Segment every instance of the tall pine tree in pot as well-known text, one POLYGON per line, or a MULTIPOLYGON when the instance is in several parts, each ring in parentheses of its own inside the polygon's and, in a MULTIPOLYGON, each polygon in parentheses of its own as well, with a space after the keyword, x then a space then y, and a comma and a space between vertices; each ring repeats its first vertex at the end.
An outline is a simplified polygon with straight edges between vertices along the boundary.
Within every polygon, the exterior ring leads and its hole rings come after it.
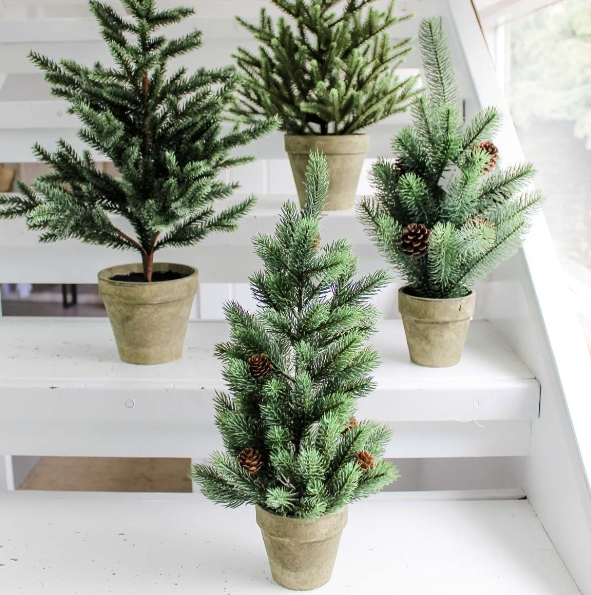
POLYGON ((374 493, 397 478, 396 468, 382 458, 389 435, 388 428, 372 421, 355 421, 356 401, 373 390, 372 370, 377 366, 377 353, 364 343, 373 332, 378 313, 367 301, 390 280, 383 270, 355 281, 357 261, 344 239, 321 247, 318 223, 329 186, 328 170, 324 157, 312 153, 308 167, 306 204, 302 212, 292 203, 285 204, 274 236, 261 235, 254 240, 256 250, 264 264, 264 270, 251 277, 251 286, 260 309, 252 315, 233 302, 225 307, 231 330, 230 341, 217 347, 229 393, 218 393, 216 400, 216 420, 227 452, 214 454, 209 465, 194 465, 192 475, 208 498, 230 507, 254 503, 275 581, 286 587, 302 591, 319 587, 330 579, 342 531, 347 521, 347 504, 374 493))
POLYGON ((388 33, 396 31, 394 25, 409 18, 394 16, 395 4, 392 0, 383 12, 370 5, 377 0, 270 0, 285 14, 275 22, 264 8, 261 12, 260 21, 257 26, 238 19, 261 44, 257 54, 241 48, 235 58, 243 75, 240 89, 241 101, 233 110, 239 120, 250 122, 277 115, 281 117, 285 138, 285 146, 289 156, 301 205, 306 200, 305 174, 309 151, 319 150, 327 156, 331 180, 326 210, 344 210, 352 207, 369 139, 361 130, 407 108, 416 93, 416 77, 400 79, 395 72, 411 49, 408 38, 391 40, 388 33))
POLYGON ((109 268, 99 273, 99 289, 107 306, 121 358, 129 363, 152 364, 174 360, 181 355, 191 304, 198 285, 197 270, 189 266, 153 262, 156 251, 165 247, 193 246, 213 231, 234 231, 240 217, 254 205, 253 197, 221 211, 214 208, 216 202, 231 196, 237 185, 220 180, 220 173, 229 168, 250 161, 250 157, 232 157, 232 150, 261 137, 278 127, 276 118, 263 119, 244 128, 238 125, 225 135, 221 123, 234 98, 238 77, 231 66, 215 70, 200 69, 189 75, 184 67, 170 72, 170 61, 201 47, 201 33, 196 30, 180 38, 168 39, 158 31, 163 27, 178 23, 193 14, 192 8, 156 9, 155 0, 121 0, 129 15, 123 17, 106 4, 91 0, 89 6, 98 23, 113 60, 113 67, 97 63, 90 68, 65 59, 58 63, 32 52, 31 61, 43 70, 55 96, 66 99, 82 124, 78 137, 99 155, 112 161, 121 175, 114 178, 99 167, 88 149, 80 155, 62 139, 53 153, 36 144, 34 151, 39 160, 51 167, 51 173, 39 177, 32 188, 20 183, 21 195, 0 196, 0 218, 25 217, 29 228, 41 232, 40 241, 49 242, 74 238, 84 242, 138 252, 143 263, 109 268))
POLYGON ((409 284, 399 292, 399 303, 412 361, 423 366, 440 367, 455 365, 459 361, 475 304, 474 284, 517 250, 534 214, 544 200, 539 191, 525 191, 535 173, 531 164, 521 164, 502 169, 498 168, 499 152, 491 140, 499 125, 500 117, 496 108, 487 108, 479 112, 469 124, 465 125, 451 57, 439 18, 421 22, 419 38, 429 94, 416 99, 412 109, 414 125, 403 129, 393 140, 395 158, 379 160, 373 167, 373 181, 376 191, 375 198, 363 200, 359 214, 384 255, 409 284))

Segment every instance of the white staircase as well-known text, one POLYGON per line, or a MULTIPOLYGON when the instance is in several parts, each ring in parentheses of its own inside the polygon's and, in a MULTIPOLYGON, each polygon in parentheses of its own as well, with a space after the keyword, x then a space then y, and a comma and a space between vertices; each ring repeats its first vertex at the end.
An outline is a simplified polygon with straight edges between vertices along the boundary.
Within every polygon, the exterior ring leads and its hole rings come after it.
MULTIPOLYGON (((377 299, 385 317, 373 342, 381 354, 376 393, 360 402, 360 417, 374 417, 391 425, 396 432, 387 455, 395 459, 503 457, 526 465, 520 490, 385 494, 352 506, 335 575, 325 593, 467 594, 566 595, 591 592, 591 500, 585 468, 591 469, 589 377, 589 358, 558 282, 559 270, 542 217, 522 251, 478 287, 478 307, 462 363, 453 369, 424 369, 410 364, 396 306, 396 283, 377 299)), ((220 321, 194 321, 189 327, 183 360, 149 368, 120 363, 107 320, 19 318, 0 318, 0 448, 8 475, 15 455, 177 457, 201 458, 222 445, 213 423, 212 395, 223 384, 212 346, 227 337, 227 325, 220 321)), ((175 496, 0 492, 0 593, 180 594, 200 592, 241 595, 282 592, 270 579, 252 509, 225 511, 195 495, 175 496)), ((104 50, 82 0, 0 0, 0 115, 0 162, 31 162, 30 146, 37 140, 50 147, 60 135, 73 141, 76 123, 54 99, 24 57, 30 48, 54 56, 90 60, 103 59, 104 50)), ((243 284, 260 265, 250 245, 252 234, 273 231, 281 204, 294 190, 280 134, 249 148, 259 160, 233 174, 260 202, 234 235, 214 235, 195 248, 159 252, 159 258, 198 266, 206 294, 210 283, 243 284)), ((0 283, 94 283, 99 269, 133 259, 133 255, 71 242, 41 246, 21 221, 0 222, 0 283)), ((482 105, 504 105, 470 0, 409 0, 398 5, 418 16, 396 30, 398 36, 416 32, 418 17, 440 14, 450 36, 468 116, 482 105)), ((236 45, 251 43, 230 16, 240 14, 254 20, 264 0, 192 0, 198 13, 191 24, 204 29, 205 46, 190 65, 227 63, 236 45)), ((321 223, 324 241, 347 236, 359 254, 361 273, 385 265, 352 212, 328 214, 321 223)), ((370 157, 389 154, 389 138, 409 117, 402 116, 373 128, 370 157)), ((498 143, 506 164, 523 158, 511 123, 507 120, 498 143)), ((244 285, 235 285, 235 293, 248 303, 244 285)), ((415 51, 406 66, 418 67, 415 51)), ((359 192, 370 191, 364 180, 359 192)))

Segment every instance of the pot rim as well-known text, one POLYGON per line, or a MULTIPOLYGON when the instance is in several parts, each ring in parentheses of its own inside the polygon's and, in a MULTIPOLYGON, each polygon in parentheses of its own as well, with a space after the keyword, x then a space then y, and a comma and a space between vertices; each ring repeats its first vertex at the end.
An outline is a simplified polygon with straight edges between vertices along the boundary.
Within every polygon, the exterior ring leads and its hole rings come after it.
POLYGON ((160 286, 183 282, 190 280, 198 275, 198 269, 189 265, 178 263, 159 262, 153 264, 153 271, 162 270, 163 267, 171 266, 178 267, 183 267, 187 269, 188 274, 179 279, 174 279, 162 281, 156 281, 151 284, 144 282, 136 282, 113 280, 110 276, 116 273, 116 269, 133 266, 138 268, 138 272, 143 272, 142 263, 134 262, 125 264, 117 265, 103 269, 98 273, 98 279, 100 282, 127 287, 137 287, 160 286))
POLYGON ((329 517, 339 515, 343 513, 348 508, 348 504, 346 504, 334 512, 328 513, 312 519, 290 516, 289 517, 278 514, 256 503, 255 507, 259 509, 263 512, 270 515, 284 520, 289 522, 300 523, 313 523, 329 517))
POLYGON ((464 300, 471 297, 471 296, 475 295, 475 291, 471 290, 466 296, 455 298, 428 298, 417 296, 411 294, 407 291, 412 285, 406 285, 399 288, 398 292, 403 294, 407 297, 415 300, 429 302, 448 302, 459 301, 464 300))
POLYGON ((323 153, 328 156, 346 155, 359 157, 366 154, 369 148, 370 140, 370 136, 366 134, 340 135, 289 135, 287 133, 284 137, 284 144, 286 152, 291 156, 298 155, 304 155, 308 157, 311 150, 315 149, 323 153))

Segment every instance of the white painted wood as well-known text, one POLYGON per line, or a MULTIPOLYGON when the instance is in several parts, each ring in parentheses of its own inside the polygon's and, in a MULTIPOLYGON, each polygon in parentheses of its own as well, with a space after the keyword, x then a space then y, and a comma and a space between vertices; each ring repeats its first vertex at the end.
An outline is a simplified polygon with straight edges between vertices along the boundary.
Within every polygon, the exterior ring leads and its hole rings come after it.
MULTIPOLYGON (((0 72, 8 74, 27 73, 38 73, 40 69, 28 59, 28 52, 34 51, 56 61, 63 60, 74 60, 89 67, 98 60, 106 66, 115 65, 108 50, 103 41, 89 41, 74 43, 67 41, 47 42, 49 41, 32 42, 4 43, 0 39, 0 72)), ((224 66, 233 63, 233 56, 238 45, 256 54, 258 45, 250 36, 245 36, 240 26, 232 20, 220 20, 211 31, 204 33, 204 46, 195 52, 184 57, 172 60, 170 64, 171 72, 183 65, 191 71, 202 67, 213 68, 224 66)), ((405 68, 416 69, 420 67, 417 54, 415 50, 407 55, 405 62, 405 68)))
MULTIPOLYGON (((58 593, 62 595, 112 593, 116 595, 186 593, 249 595, 286 592, 272 582, 262 541, 252 507, 229 511, 193 495, 158 496, 42 493, 14 493, 0 495, 0 546, 0 584, 7 593, 58 593)), ((389 592, 390 588, 406 595, 498 595, 509 592, 524 595, 579 595, 577 588, 527 500, 450 501, 399 495, 386 494, 351 506, 333 577, 322 593, 362 595, 389 592)))
POLYGON ((13 470, 13 463, 11 455, 0 455, 0 492, 7 490, 11 491, 15 489, 14 475, 13 470))
MULTIPOLYGON (((4 75, 5 81, 0 91, 0 129, 5 130, 46 129, 61 131, 70 129, 76 131, 81 125, 77 118, 67 113, 69 105, 67 101, 53 98, 50 93, 50 88, 44 80, 43 75, 34 70, 30 72, 4 75)), ((409 112, 394 115, 378 123, 373 127, 379 130, 384 127, 400 127, 411 122, 409 112)), ((398 72, 402 78, 412 77, 420 73, 419 68, 400 68, 398 72)), ((0 42, 0 52, 3 46, 0 42)), ((0 73, 2 72, 0 62, 0 73)))
POLYGON ((387 456, 391 458, 415 458, 428 459, 432 458, 483 457, 528 457, 531 449, 531 421, 481 421, 475 420, 463 422, 456 421, 438 422, 391 422, 387 424, 394 430, 393 438, 387 449, 387 456))
MULTIPOLYGON (((75 241, 60 242, 52 244, 39 244, 37 234, 28 230, 24 220, 0 221, 0 283, 30 282, 35 283, 95 283, 98 271, 109 266, 136 260, 135 253, 88 245, 75 241)), ((159 251, 157 258, 160 262, 181 262, 197 267, 200 272, 200 280, 204 283, 246 283, 250 275, 261 266, 261 261, 253 254, 252 239, 256 233, 272 233, 278 221, 281 205, 291 196, 271 195, 259 195, 258 203, 253 211, 242 219, 238 230, 230 234, 219 233, 213 234, 194 247, 159 251)), ((352 210, 326 213, 321 222, 323 242, 330 242, 345 236, 352 243, 360 257, 360 272, 368 272, 385 265, 376 249, 352 210)), ((113 221, 127 230, 126 222, 116 217, 113 221)), ((237 195, 236 201, 247 195, 237 195)))
MULTIPOLYGON (((118 358, 109 323, 105 319, 5 318, 0 321, 0 387, 2 403, 0 414, 5 419, 20 420, 24 414, 38 420, 65 419, 93 421, 177 421, 190 414, 195 419, 213 411, 210 404, 212 391, 223 387, 220 362, 213 354, 215 344, 228 339, 228 328, 225 322, 194 322, 189 325, 183 359, 157 366, 136 366, 123 363, 118 358), (136 406, 129 412, 104 407, 112 395, 121 403, 121 396, 130 397, 130 391, 137 393, 136 406), (67 397, 70 390, 77 395, 78 404, 67 397), (85 391, 96 392, 96 398, 82 396, 85 391), (154 403, 142 405, 143 399, 154 399, 154 403), (202 390, 208 396, 196 398, 202 390)), ((381 363, 375 374, 376 389, 371 398, 360 400, 363 415, 393 421, 532 420, 538 416, 539 385, 532 374, 487 322, 474 322, 462 361, 452 368, 423 368, 409 362, 401 321, 383 321, 371 343, 379 352, 381 363)))
POLYGON ((0 492, 7 490, 6 469, 5 456, 0 455, 0 492))
POLYGON ((223 307, 226 302, 234 298, 233 285, 229 284, 223 284, 214 283, 210 284, 202 284, 199 289, 200 300, 202 305, 199 319, 207 320, 220 320, 224 319, 224 314, 223 307))
MULTIPOLYGON (((203 456, 221 443, 213 422, 213 397, 216 390, 223 388, 219 361, 213 355, 214 344, 229 336, 225 322, 194 322, 189 325, 184 359, 166 365, 145 367, 123 364, 118 358, 110 327, 105 319, 49 319, 4 317, 0 322, 0 450, 21 455, 44 454, 83 454, 97 456, 203 456)), ((383 361, 375 376, 377 387, 371 398, 359 400, 359 415, 390 423, 397 433, 388 453, 395 457, 528 455, 531 423, 538 413, 539 385, 531 373, 486 322, 474 322, 461 365, 446 369, 423 369, 409 362, 401 322, 384 320, 373 342, 383 361)))
MULTIPOLYGON (((46 421, 35 420, 0 422, 0 445, 9 444, 12 452, 20 456, 74 456, 204 458, 223 447, 219 432, 213 426, 212 418, 199 422, 132 422, 46 421)), ((442 422, 391 422, 387 424, 394 430, 394 437, 387 450, 387 457, 402 459, 428 458, 489 457, 527 457, 531 450, 531 421, 492 421, 463 423, 455 421, 442 422)))
MULTIPOLYGON (((27 57, 31 49, 55 59, 73 59, 89 65, 98 60, 110 65, 111 59, 97 27, 88 13, 84 17, 76 10, 87 5, 83 2, 17 2, 0 6, 0 74, 8 74, 7 89, 0 93, 0 161, 31 163, 35 161, 30 147, 37 141, 50 148, 60 136, 80 151, 84 148, 74 133, 79 126, 77 119, 67 113, 67 102, 54 100, 48 93, 48 88, 39 72, 27 57), (38 80, 33 86, 23 83, 23 76, 38 80), (56 17, 50 8, 56 5, 60 7, 56 17), (14 97, 14 86, 21 97, 14 97)), ((231 63, 238 44, 255 51, 257 44, 250 34, 236 22, 233 15, 238 14, 255 23, 261 7, 271 8, 270 13, 276 15, 281 14, 265 0, 249 1, 223 1, 214 2, 193 2, 197 15, 170 29, 172 35, 184 33, 195 28, 203 29, 204 45, 200 50, 182 58, 177 63, 192 69, 203 66, 214 67, 231 63)), ((399 15, 414 14, 413 18, 394 27, 392 32, 397 38, 411 36, 415 33, 420 17, 437 13, 441 4, 433 0, 399 2, 397 10, 399 15)), ((404 114, 386 120, 368 130, 373 135, 369 155, 375 157, 388 151, 391 134, 402 125, 408 123, 408 115, 404 114)), ((282 135, 276 134, 250 146, 247 150, 260 158, 276 158, 278 154, 284 156, 282 135)), ((402 77, 417 74, 419 66, 418 53, 415 48, 407 58, 400 72, 402 77)), ((384 8, 387 4, 387 0, 379 0, 374 6, 384 8)))
MULTIPOLYGON (((560 266, 544 217, 540 215, 518 256, 494 273, 487 304, 488 317, 536 374, 543 386, 540 418, 534 422, 532 430, 532 451, 525 487, 531 502, 583 593, 591 593, 591 575, 588 562, 591 557, 591 497, 589 483, 591 464, 591 403, 587 397, 591 383, 591 359, 573 307, 561 278, 560 266)), ((508 108, 496 82, 495 72, 483 39, 478 32, 475 16, 468 0, 451 0, 450 5, 456 32, 465 52, 465 58, 481 105, 497 105, 508 115, 508 108)), ((497 143, 506 163, 522 161, 524 156, 510 118, 506 116, 497 143)))
MULTIPOLYGON (((44 115, 35 113, 36 107, 6 105, 6 114, 13 112, 21 124, 17 129, 7 128, 0 128, 0 133, 2 140, 0 147, 0 162, 36 163, 30 147, 36 142, 50 150, 54 148, 58 139, 62 138, 80 152, 89 148, 78 139, 70 117, 66 115, 59 116, 58 112, 64 114, 63 109, 54 109, 55 102, 49 102, 50 106, 42 105, 40 109, 44 115), (26 114, 33 112, 31 116, 37 122, 44 122, 43 117, 47 117, 48 121, 53 122, 55 127, 50 128, 42 127, 30 129, 26 127, 26 114), (64 123, 71 122, 62 128, 58 127, 58 119, 63 118, 64 123)), ((391 138, 403 123, 404 118, 394 117, 387 122, 375 125, 364 131, 371 135, 368 157, 373 158, 390 154, 391 138)), ((236 154, 245 154, 254 156, 259 159, 287 159, 284 149, 283 133, 276 132, 237 151, 236 154)), ((92 155, 99 161, 107 160, 103 156, 91 150, 92 155)), ((5 120, 5 125, 9 127, 9 120, 5 120)), ((0 101, 0 111, 4 107, 0 101)))
MULTIPOLYGON (((250 12, 255 12, 265 5, 266 0, 218 0, 214 3, 209 0, 185 0, 184 5, 193 7, 199 13, 204 12, 214 14, 230 11, 237 14, 245 11, 250 12)), ((87 0, 2 0, 2 6, 7 8, 24 6, 37 7, 51 7, 58 5, 73 7, 77 5, 87 7, 87 0)), ((397 11, 402 14, 410 11, 415 12, 422 5, 432 7, 437 4, 437 0, 397 0, 397 11)), ((158 0, 158 6, 165 7, 178 6, 178 0, 158 0)), ((119 11, 123 9, 120 0, 105 0, 106 4, 116 7, 119 11)), ((389 0, 377 0, 376 6, 384 7, 389 0)))
POLYGON ((488 24, 492 22, 508 22, 536 11, 544 8, 552 4, 557 4, 556 0, 499 0, 479 10, 479 15, 482 22, 488 24))
MULTIPOLYGON (((84 44, 97 44, 102 50, 105 46, 99 26, 95 18, 90 16, 82 18, 51 18, 5 19, 0 22, 0 46, 19 45, 66 43, 80 47, 84 44)), ((254 40, 252 34, 237 22, 232 13, 227 9, 223 12, 204 14, 200 13, 166 29, 166 37, 180 37, 197 29, 203 32, 203 46, 195 52, 207 51, 208 45, 211 41, 221 39, 234 41, 234 47, 245 42, 254 40)), ((392 27, 393 41, 413 36, 416 32, 416 18, 409 20, 392 27)), ((260 6, 270 7, 269 13, 275 17, 281 16, 281 11, 266 1, 258 4, 256 10, 242 11, 238 9, 235 14, 241 14, 246 21, 258 23, 260 6)))
MULTIPOLYGON (((0 40, 1 51, 0 56, 0 72, 9 74, 18 73, 35 73, 39 70, 28 58, 28 52, 32 50, 54 60, 74 60, 86 66, 90 66, 98 60, 106 66, 111 66, 115 63, 103 41, 92 41, 72 43, 68 41, 51 41, 4 43, 0 40)), ((239 25, 230 20, 223 19, 218 22, 210 37, 209 30, 204 32, 204 45, 199 50, 170 62, 171 72, 183 65, 192 71, 202 67, 213 68, 234 63, 232 56, 239 45, 252 52, 257 52, 258 44, 251 36, 246 36, 239 25)), ((412 51, 405 59, 405 67, 412 68, 419 68, 419 58, 416 51, 412 51)))
MULTIPOLYGON (((87 7, 87 0, 3 0, 0 4, 0 16, 9 19, 19 19, 80 18, 87 18, 91 15, 87 7)), ((208 0, 185 0, 184 5, 193 6, 197 17, 209 16, 214 17, 237 15, 256 20, 261 7, 265 6, 270 14, 277 15, 281 12, 266 0, 208 0)), ((397 0, 396 10, 398 15, 403 16, 413 14, 418 18, 422 16, 437 14, 441 3, 437 0, 397 0)), ((178 0, 158 0, 158 6, 162 8, 178 6, 178 0)), ((376 0, 374 6, 382 10, 387 7, 389 0, 376 0)), ((119 0, 105 0, 121 12, 123 8, 119 0)), ((400 35, 406 34, 404 23, 396 27, 400 35)))

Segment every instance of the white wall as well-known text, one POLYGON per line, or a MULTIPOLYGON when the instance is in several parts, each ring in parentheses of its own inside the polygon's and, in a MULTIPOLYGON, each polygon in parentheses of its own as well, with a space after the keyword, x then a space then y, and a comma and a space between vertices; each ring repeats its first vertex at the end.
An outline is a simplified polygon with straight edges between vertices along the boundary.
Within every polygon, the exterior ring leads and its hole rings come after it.
POLYGON ((0 455, 0 490, 14 489, 14 485, 12 473, 12 460, 10 456, 6 456, 0 455))

